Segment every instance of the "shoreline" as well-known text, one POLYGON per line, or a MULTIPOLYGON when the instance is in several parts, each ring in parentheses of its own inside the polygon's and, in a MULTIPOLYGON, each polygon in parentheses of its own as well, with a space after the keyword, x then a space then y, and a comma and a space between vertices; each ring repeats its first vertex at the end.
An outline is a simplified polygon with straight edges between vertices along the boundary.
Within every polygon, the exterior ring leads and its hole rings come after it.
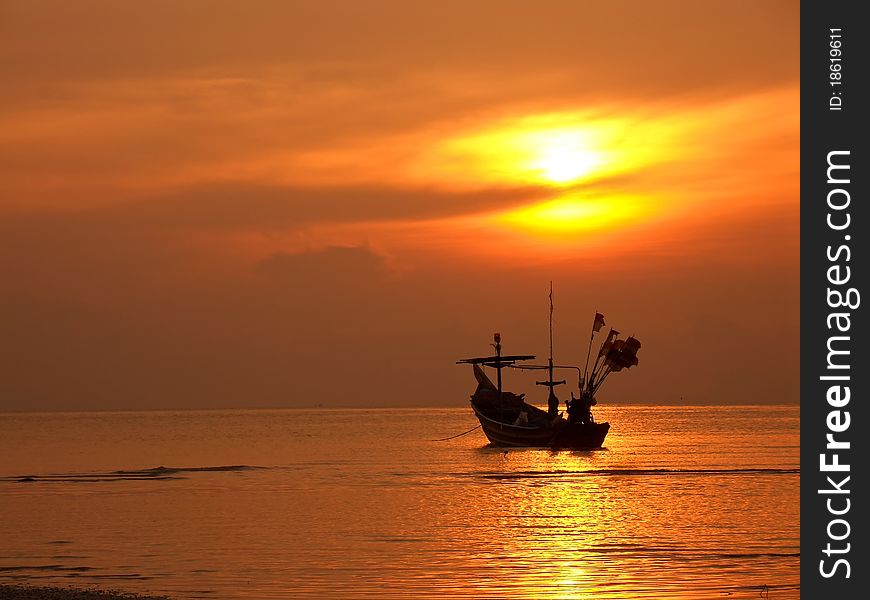
POLYGON ((93 588, 81 588, 50 586, 44 586, 25 584, 0 584, 0 599, 5 600, 172 600, 166 596, 144 595, 116 590, 104 590, 93 588))

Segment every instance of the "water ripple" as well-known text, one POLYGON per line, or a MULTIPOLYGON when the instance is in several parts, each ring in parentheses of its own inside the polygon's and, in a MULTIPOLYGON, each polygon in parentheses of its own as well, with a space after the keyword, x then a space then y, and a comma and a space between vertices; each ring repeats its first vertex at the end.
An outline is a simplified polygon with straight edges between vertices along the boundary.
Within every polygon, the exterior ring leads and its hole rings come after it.
POLYGON ((163 466, 134 470, 119 470, 104 472, 76 473, 61 473, 38 475, 30 475, 0 476, 0 482, 31 483, 47 482, 58 483, 77 483, 121 481, 129 481, 186 479, 186 474, 194 473, 235 472, 258 470, 268 468, 246 465, 229 465, 225 466, 185 467, 167 467, 163 466))

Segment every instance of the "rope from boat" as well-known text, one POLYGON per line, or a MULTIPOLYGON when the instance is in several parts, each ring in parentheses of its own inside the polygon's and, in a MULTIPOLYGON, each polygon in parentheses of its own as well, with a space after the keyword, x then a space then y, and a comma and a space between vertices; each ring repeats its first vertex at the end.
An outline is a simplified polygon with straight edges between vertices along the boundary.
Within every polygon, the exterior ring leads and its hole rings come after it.
POLYGON ((430 441, 446 441, 454 439, 465 435, 478 429, 482 426, 480 424, 475 427, 469 430, 459 434, 452 436, 444 438, 432 440, 430 441))

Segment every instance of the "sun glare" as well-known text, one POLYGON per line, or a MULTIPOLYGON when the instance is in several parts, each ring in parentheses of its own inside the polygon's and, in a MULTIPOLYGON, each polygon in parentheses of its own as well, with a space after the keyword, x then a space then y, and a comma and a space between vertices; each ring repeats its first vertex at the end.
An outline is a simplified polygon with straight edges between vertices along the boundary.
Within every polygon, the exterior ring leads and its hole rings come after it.
POLYGON ((602 151, 592 148, 586 136, 581 131, 560 131, 533 135, 536 139, 530 140, 533 151, 539 156, 528 163, 530 167, 540 172, 542 178, 556 184, 567 184, 581 179, 593 173, 595 169, 603 165, 605 159, 602 151))
POLYGON ((597 119, 567 114, 550 114, 516 119, 486 129, 459 134, 441 143, 425 161, 424 170, 437 172, 451 180, 482 183, 541 185, 553 187, 564 187, 601 177, 623 169, 624 151, 617 142, 625 125, 619 121, 597 119))
MULTIPOLYGON (((738 172, 726 166, 739 163, 733 150, 723 151, 709 140, 728 136, 728 132, 751 120, 772 102, 767 97, 735 103, 729 102, 692 110, 666 110, 660 106, 642 112, 614 106, 582 110, 519 115, 472 126, 431 132, 431 142, 419 145, 407 173, 416 181, 460 190, 475 189, 512 191, 508 206, 463 217, 468 226, 488 228, 511 235, 527 236, 541 247, 585 246, 592 241, 643 223, 658 227, 688 214, 687 209, 711 198, 713 186, 689 184, 677 175, 695 169, 695 183, 703 177, 714 182, 738 172), (528 190, 528 203, 520 206, 514 203, 523 190, 528 190)), ((793 126, 791 116, 782 129, 793 126)))
POLYGON ((495 217, 496 221, 513 227, 545 233, 573 233, 597 229, 638 218, 647 212, 646 203, 639 197, 591 198, 575 195, 570 195, 503 213, 495 217))

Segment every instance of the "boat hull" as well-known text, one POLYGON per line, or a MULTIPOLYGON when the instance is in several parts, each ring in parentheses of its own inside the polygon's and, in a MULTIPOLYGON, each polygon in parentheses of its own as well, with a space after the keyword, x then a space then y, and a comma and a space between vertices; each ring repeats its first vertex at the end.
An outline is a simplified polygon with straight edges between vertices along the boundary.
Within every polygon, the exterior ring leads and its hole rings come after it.
POLYGON ((572 424, 561 418, 552 423, 523 425, 500 419, 499 415, 481 408, 472 403, 472 407, 480 423, 484 433, 492 445, 502 447, 537 447, 573 449, 601 449, 609 429, 609 423, 572 424))

